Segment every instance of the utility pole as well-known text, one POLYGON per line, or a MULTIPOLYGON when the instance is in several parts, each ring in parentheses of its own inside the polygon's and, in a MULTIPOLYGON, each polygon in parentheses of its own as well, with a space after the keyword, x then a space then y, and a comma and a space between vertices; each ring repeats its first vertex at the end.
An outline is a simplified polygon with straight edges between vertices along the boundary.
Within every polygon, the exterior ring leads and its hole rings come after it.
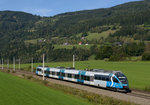
POLYGON ((32 56, 31 68, 31 72, 33 72, 33 58, 32 56))
POLYGON ((19 59, 19 71, 20 69, 20 57, 19 59))
POLYGON ((73 68, 75 68, 75 55, 73 55, 73 68))
POLYGON ((43 53, 43 81, 44 79, 44 57, 45 55, 43 53))
POLYGON ((9 71, 9 59, 7 59, 7 68, 9 71))
POLYGON ((15 57, 13 57, 13 68, 15 72, 15 57))
POLYGON ((3 69, 3 57, 2 59, 2 71, 3 69))

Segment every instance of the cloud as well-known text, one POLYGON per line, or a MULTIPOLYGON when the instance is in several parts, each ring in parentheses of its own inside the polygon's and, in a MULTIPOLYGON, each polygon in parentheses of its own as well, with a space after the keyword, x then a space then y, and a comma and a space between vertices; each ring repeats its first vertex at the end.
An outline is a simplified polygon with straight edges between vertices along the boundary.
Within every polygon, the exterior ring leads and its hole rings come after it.
POLYGON ((23 11, 37 15, 44 16, 50 16, 52 11, 52 9, 42 8, 40 9, 24 9, 23 11))

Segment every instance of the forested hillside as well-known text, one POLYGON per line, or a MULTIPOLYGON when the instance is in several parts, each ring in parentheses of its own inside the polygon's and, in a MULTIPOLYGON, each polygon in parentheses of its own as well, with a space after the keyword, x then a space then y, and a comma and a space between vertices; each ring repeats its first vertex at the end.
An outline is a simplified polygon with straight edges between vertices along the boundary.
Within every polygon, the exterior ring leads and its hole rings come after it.
POLYGON ((116 48, 113 46, 114 42, 118 42, 123 45, 118 52, 125 52, 122 56, 141 56, 146 53, 149 52, 148 48, 149 48, 148 44, 144 45, 150 40, 150 0, 145 0, 143 1, 131 2, 109 8, 72 12, 60 14, 52 17, 42 17, 22 12, 10 11, 0 11, 0 58, 6 58, 12 59, 13 56, 24 59, 25 63, 30 61, 26 58, 36 57, 37 62, 41 61, 39 57, 42 53, 46 53, 50 61, 71 60, 72 53, 76 53, 78 56, 78 60, 87 60, 90 56, 95 55, 97 59, 111 58, 112 59, 118 60, 115 54, 112 58, 111 56, 114 52, 116 48), (90 49, 75 48, 69 49, 55 49, 53 44, 61 44, 66 43, 73 44, 77 44, 82 41, 84 43, 94 44, 90 49), (104 46, 104 50, 107 49, 108 42, 112 50, 109 54, 102 57, 101 56, 105 51, 99 51, 100 48, 96 46, 104 46), (136 49, 131 49, 139 45, 141 45, 136 49), (131 44, 133 47, 128 48, 131 44), (134 50, 130 52, 127 50, 134 50), (66 56, 64 59, 64 53, 66 56), (84 39, 81 38, 84 37, 84 39))

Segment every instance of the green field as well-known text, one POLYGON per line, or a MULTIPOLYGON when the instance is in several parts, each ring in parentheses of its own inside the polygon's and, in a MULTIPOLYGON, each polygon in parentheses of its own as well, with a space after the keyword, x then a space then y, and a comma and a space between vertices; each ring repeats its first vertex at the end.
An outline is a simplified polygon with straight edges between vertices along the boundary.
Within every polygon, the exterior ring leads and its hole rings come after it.
POLYGON ((47 87, 41 84, 33 82, 14 76, 11 75, 6 73, 0 72, 0 105, 89 105, 89 102, 88 104, 87 100, 77 98, 77 97, 67 94, 64 93, 60 91, 50 88, 47 87))
POLYGON ((105 31, 101 33, 89 33, 89 34, 86 38, 89 40, 95 39, 99 39, 103 37, 105 39, 106 38, 111 34, 115 33, 117 31, 115 30, 107 30, 109 31, 105 31))
POLYGON ((43 38, 37 38, 39 39, 27 40, 23 41, 26 43, 24 44, 37 44, 39 40, 43 40, 43 38))
POLYGON ((77 44, 73 45, 54 45, 54 48, 57 49, 61 49, 65 48, 68 49, 72 49, 73 47, 86 49, 90 49, 91 46, 93 46, 93 44, 85 45, 80 45, 77 44))
MULTIPOLYGON (((135 62, 128 61, 116 62, 112 62, 97 60, 98 61, 94 60, 90 60, 92 61, 80 61, 76 62, 76 69, 79 69, 84 70, 86 68, 93 69, 97 69, 114 70, 118 70, 123 72, 127 77, 129 81, 130 88, 139 89, 144 90, 146 86, 150 86, 150 62, 139 61, 135 62)), ((72 62, 52 62, 50 63, 46 63, 47 66, 52 67, 62 66, 65 67, 70 67, 72 66, 72 62)), ((22 64, 21 67, 26 69, 30 69, 30 64, 22 64)), ((40 64, 41 63, 37 63, 33 65, 35 66, 33 67, 37 67, 38 65, 42 65, 42 63, 40 64)), ((16 67, 18 67, 17 65, 16 67)))

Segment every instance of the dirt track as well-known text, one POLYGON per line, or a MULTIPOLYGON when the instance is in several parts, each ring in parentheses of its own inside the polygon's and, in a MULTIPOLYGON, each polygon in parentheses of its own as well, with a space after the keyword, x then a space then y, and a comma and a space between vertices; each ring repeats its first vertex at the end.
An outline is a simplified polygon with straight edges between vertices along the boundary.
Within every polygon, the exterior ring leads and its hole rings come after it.
MULTIPOLYGON (((146 105, 150 105, 150 94, 148 93, 134 91, 131 93, 126 94, 124 93, 115 92, 108 90, 98 88, 84 85, 79 84, 65 81, 57 80, 58 79, 47 78, 47 81, 54 83, 63 85, 71 87, 76 88, 90 92, 95 93, 97 94, 111 97, 122 100, 135 103, 137 104, 146 105)), ((35 78, 41 79, 43 78, 34 74, 34 73, 22 71, 18 71, 14 74, 20 75, 24 74, 28 75, 32 75, 35 78)))

